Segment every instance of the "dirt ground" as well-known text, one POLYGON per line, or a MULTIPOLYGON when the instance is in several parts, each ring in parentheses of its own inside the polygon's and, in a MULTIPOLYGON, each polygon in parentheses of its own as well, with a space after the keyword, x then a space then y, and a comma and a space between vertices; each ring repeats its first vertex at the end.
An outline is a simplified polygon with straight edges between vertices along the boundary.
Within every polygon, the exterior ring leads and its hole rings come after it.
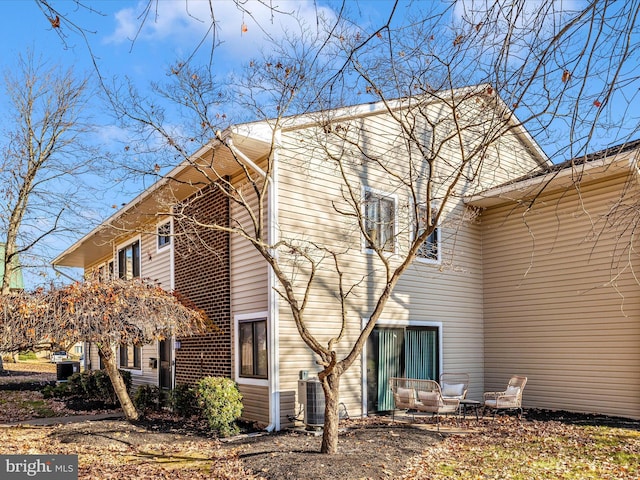
MULTIPOLYGON (((339 440, 339 454, 330 456, 319 454, 321 437, 304 433, 292 431, 275 434, 258 434, 241 435, 233 439, 221 441, 221 448, 229 451, 231 456, 237 455, 245 468, 261 479, 368 479, 399 478, 407 459, 419 455, 428 445, 438 442, 443 437, 439 434, 400 424, 359 425, 353 424, 343 430, 339 440)), ((97 449, 118 442, 130 448, 162 443, 174 445, 200 438, 200 434, 189 431, 176 425, 172 427, 166 422, 156 422, 151 420, 135 425, 122 421, 102 421, 65 424, 55 430, 54 438, 62 443, 69 444, 77 443, 90 444, 97 449)))
POLYGON ((393 424, 373 419, 368 421, 346 422, 339 438, 338 454, 330 456, 319 454, 321 443, 321 437, 299 432, 286 432, 274 435, 232 442, 240 447, 239 456, 245 465, 262 478, 271 479, 323 479, 327 478, 344 479, 366 479, 399 478, 408 458, 419 456, 426 447, 440 441, 444 436, 435 432, 397 423, 393 424))
MULTIPOLYGON (((569 424, 622 426, 628 428, 640 429, 640 422, 600 416, 529 410, 522 421, 512 417, 487 418, 476 421, 475 417, 456 422, 452 419, 444 419, 438 432, 433 419, 416 417, 412 423, 405 423, 409 417, 397 417, 395 422, 389 417, 376 417, 341 421, 338 455, 329 456, 320 454, 321 435, 301 429, 271 434, 249 431, 231 439, 218 439, 197 420, 177 419, 166 413, 152 413, 135 425, 122 420, 87 421, 62 424, 51 432, 50 437, 65 445, 89 445, 97 449, 118 444, 125 448, 137 448, 160 444, 176 445, 205 441, 227 451, 229 459, 239 459, 249 478, 268 479, 386 479, 412 478, 406 475, 408 459, 419 457, 428 446, 435 446, 449 436, 467 435, 479 429, 490 428, 492 423, 544 420, 553 420, 569 424)), ((50 373, 29 373, 12 370, 11 374, 0 378, 0 390, 15 390, 30 384, 33 389, 50 379, 50 373)), ((63 415, 69 415, 74 412, 68 409, 63 415)))
MULTIPOLYGON (((407 472, 409 459, 419 458, 424 450, 441 442, 448 436, 467 435, 479 429, 519 422, 529 423, 534 420, 553 420, 568 424, 621 426, 640 430, 640 422, 607 417, 529 410, 521 421, 513 416, 481 419, 478 423, 474 418, 457 424, 451 419, 444 419, 439 432, 430 419, 416 419, 410 424, 392 421, 387 416, 344 421, 339 439, 339 454, 330 456, 320 454, 321 435, 295 430, 272 434, 258 432, 241 435, 221 441, 220 448, 229 452, 228 458, 239 458, 244 468, 258 479, 337 479, 344 480, 367 479, 393 479, 412 478, 407 472)), ((75 423, 60 426, 52 435, 62 443, 90 444, 98 448, 119 443, 128 447, 155 445, 161 443, 175 445, 209 437, 213 443, 219 441, 195 423, 190 424, 162 415, 151 416, 135 425, 122 421, 102 421, 75 423)))

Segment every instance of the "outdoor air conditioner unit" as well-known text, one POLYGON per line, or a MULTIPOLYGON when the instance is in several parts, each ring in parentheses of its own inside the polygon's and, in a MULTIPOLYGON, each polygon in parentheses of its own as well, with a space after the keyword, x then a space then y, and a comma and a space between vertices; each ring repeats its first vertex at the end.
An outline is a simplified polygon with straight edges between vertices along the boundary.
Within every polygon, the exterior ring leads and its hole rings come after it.
POLYGON ((324 394, 322 389, 322 385, 317 378, 312 378, 298 381, 298 401, 303 407, 303 423, 309 426, 322 426, 324 423, 324 415, 325 405, 324 394))
POLYGON ((80 362, 74 361, 66 361, 64 362, 60 362, 56 364, 56 378, 57 382, 66 382, 74 373, 78 373, 80 370, 80 362))

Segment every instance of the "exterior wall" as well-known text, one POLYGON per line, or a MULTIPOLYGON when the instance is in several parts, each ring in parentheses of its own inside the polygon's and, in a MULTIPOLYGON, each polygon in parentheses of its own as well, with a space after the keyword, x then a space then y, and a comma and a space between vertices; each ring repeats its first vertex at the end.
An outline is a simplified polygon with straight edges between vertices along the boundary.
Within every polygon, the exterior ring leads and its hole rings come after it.
MULTIPOLYGON (((384 273, 382 262, 364 250, 359 229, 354 220, 336 212, 336 208, 349 209, 339 172, 327 156, 346 152, 347 177, 354 186, 353 192, 357 204, 365 187, 394 195, 397 200, 398 238, 396 250, 400 257, 390 256, 392 266, 396 266, 409 246, 409 207, 412 201, 403 186, 375 162, 362 157, 360 150, 336 139, 325 140, 327 146, 317 146, 323 141, 320 129, 283 133, 280 158, 278 231, 281 239, 316 242, 340 252, 341 267, 347 288, 355 285, 349 297, 347 328, 342 341, 337 345, 338 357, 344 356, 359 334, 363 320, 368 318, 379 295, 384 273)), ((441 261, 437 263, 415 262, 400 280, 380 319, 380 324, 438 324, 442 335, 441 370, 469 372, 471 379, 469 397, 479 400, 484 389, 483 295, 480 232, 472 211, 467 211, 460 201, 455 199, 443 208, 441 261)), ((387 115, 378 115, 343 124, 343 131, 354 132, 350 141, 358 144, 369 157, 377 156, 385 167, 408 174, 408 163, 413 160, 418 167, 421 159, 409 158, 397 128, 387 115)), ((328 258, 318 271, 305 313, 308 327, 323 345, 341 332, 341 314, 337 294, 338 279, 328 258)), ((279 300, 280 394, 297 391, 299 370, 308 370, 311 377, 319 370, 314 356, 301 340, 286 303, 279 300)), ((513 134, 505 134, 500 147, 490 149, 485 160, 485 169, 477 179, 483 188, 536 170, 539 166, 513 134)), ((360 357, 341 380, 340 398, 351 416, 363 414, 363 366, 360 357)), ((452 144, 442 149, 441 157, 452 164, 460 163, 452 144)), ((434 174, 439 179, 446 179, 451 173, 444 161, 440 161, 434 174)), ((299 294, 309 272, 302 264, 296 271, 299 294)), ((473 191, 473 185, 463 185, 458 191, 466 193, 473 191)), ((281 252, 281 260, 287 261, 287 253, 281 252)), ((291 268, 296 268, 294 259, 289 258, 291 268)), ((436 188, 441 195, 446 185, 436 188)))
POLYGON ((252 385, 250 384, 242 383, 238 385, 243 398, 242 399, 243 407, 242 418, 249 421, 253 421, 265 427, 269 422, 269 412, 268 389, 265 387, 252 385))
MULTIPOLYGON (((158 385, 158 376, 157 369, 152 369, 149 365, 149 361, 152 357, 157 358, 157 343, 155 342, 152 344, 143 346, 141 353, 141 369, 128 369, 131 374, 133 390, 142 385, 158 385)), ((100 370, 100 359, 98 353, 98 348, 92 343, 89 348, 88 361, 90 362, 87 366, 89 370, 100 370)))
POLYGON ((158 377, 158 372, 157 368, 151 368, 149 364, 151 358, 158 358, 158 349, 157 342, 151 343, 153 344, 143 345, 141 351, 141 369, 127 369, 131 372, 132 382, 132 388, 135 390, 138 386, 145 385, 153 385, 157 386, 159 384, 158 377))
MULTIPOLYGON (((165 290, 172 291, 172 253, 174 238, 171 239, 171 244, 162 248, 158 248, 158 237, 154 234, 143 234, 141 237, 141 276, 149 279, 161 286, 165 290)), ((153 224, 149 226, 149 230, 155 231, 157 226, 153 224)), ((163 223, 167 220, 159 222, 163 223)))
MULTIPOLYGON (((232 328, 230 306, 229 239, 228 234, 209 230, 200 230, 196 238, 189 229, 176 224, 175 251, 175 291, 206 312, 213 326, 213 332, 203 335, 179 339, 180 348, 176 348, 176 384, 192 384, 206 376, 217 376, 232 377, 232 328)), ((187 214, 196 212, 200 221, 228 222, 229 214, 229 203, 226 195, 215 188, 210 188, 202 191, 186 206, 187 214)))
MULTIPOLYGON (((640 418, 640 321, 640 306, 637 279, 632 278, 639 262, 628 250, 631 232, 628 218, 616 218, 609 209, 625 190, 623 178, 619 177, 596 183, 581 183, 579 192, 573 189, 543 194, 526 213, 523 206, 510 204, 489 208, 482 216, 485 310, 485 385, 488 390, 503 389, 512 374, 526 375, 528 379, 523 398, 523 406, 640 418)), ((627 186, 637 196, 637 184, 634 178, 627 186)))
MULTIPOLYGON (((250 317, 254 315, 258 317, 264 317, 269 308, 268 301, 268 268, 265 260, 251 244, 239 235, 230 235, 230 252, 232 268, 230 273, 231 287, 231 308, 234 324, 234 333, 237 326, 238 316, 250 317)), ((265 424, 269 424, 269 389, 267 380, 246 379, 239 376, 238 372, 234 370, 233 376, 243 397, 243 418, 265 424)), ((231 219, 234 224, 249 225, 250 221, 246 211, 233 202, 231 208, 231 219)), ((257 206, 257 197, 250 189, 244 189, 243 193, 255 209, 257 206)), ((237 365, 237 342, 234 334, 233 340, 234 349, 233 366, 237 365)), ((240 187, 242 179, 234 177, 233 182, 240 187)))
MULTIPOLYGON (((117 276, 117 253, 118 249, 125 246, 138 239, 140 240, 140 275, 157 283, 167 290, 171 290, 173 243, 163 249, 158 249, 156 230, 156 223, 150 223, 141 229, 144 233, 118 239, 113 251, 113 256, 104 258, 86 270, 91 271, 96 269, 110 261, 114 262, 114 271, 117 276)), ((141 347, 141 369, 130 369, 134 389, 141 385, 159 385, 159 370, 150 366, 151 359, 158 359, 158 341, 141 347)), ((90 365, 91 369, 99 369, 100 364, 97 347, 91 346, 90 365)))

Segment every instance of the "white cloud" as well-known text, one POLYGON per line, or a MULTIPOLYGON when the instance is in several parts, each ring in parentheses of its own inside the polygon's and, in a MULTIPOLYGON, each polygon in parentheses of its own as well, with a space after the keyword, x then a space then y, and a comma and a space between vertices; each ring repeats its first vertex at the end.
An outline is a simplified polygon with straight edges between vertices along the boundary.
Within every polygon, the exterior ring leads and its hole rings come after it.
POLYGON ((317 14, 335 18, 335 13, 327 7, 318 6, 313 0, 275 3, 273 10, 263 2, 252 0, 240 2, 230 1, 212 1, 213 11, 212 13, 209 0, 187 0, 152 3, 153 9, 144 17, 144 8, 149 5, 147 1, 140 2, 133 8, 122 9, 115 13, 116 29, 104 41, 110 44, 120 44, 134 40, 138 43, 148 43, 169 42, 174 50, 194 48, 206 34, 211 23, 212 15, 215 20, 217 39, 223 42, 222 48, 227 55, 240 55, 246 58, 256 53, 268 35, 276 39, 283 37, 287 32, 299 30, 300 22, 310 25, 316 25, 317 14), (242 31, 243 23, 246 27, 246 31, 242 31))

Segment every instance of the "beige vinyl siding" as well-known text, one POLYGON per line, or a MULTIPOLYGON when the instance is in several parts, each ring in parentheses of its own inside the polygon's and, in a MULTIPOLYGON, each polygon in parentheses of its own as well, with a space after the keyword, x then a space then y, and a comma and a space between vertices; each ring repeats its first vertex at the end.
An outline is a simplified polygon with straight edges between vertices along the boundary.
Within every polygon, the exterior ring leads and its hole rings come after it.
POLYGON ((99 357, 98 350, 95 344, 84 344, 89 346, 89 353, 88 358, 89 360, 88 369, 93 370, 100 370, 100 361, 99 357))
POLYGON ((298 413, 299 409, 296 403, 297 399, 296 400, 297 391, 287 390, 289 391, 280 391, 279 398, 280 396, 280 424, 281 428, 292 428, 295 424, 293 418, 288 412, 294 411, 298 413))
MULTIPOLYGON (((266 262, 253 245, 239 235, 232 234, 230 238, 231 316, 234 322, 237 315, 249 315, 256 314, 256 318, 264 317, 264 312, 268 311, 268 272, 266 262)), ((266 425, 269 424, 269 406, 270 398, 268 386, 251 384, 251 380, 247 380, 237 375, 235 379, 243 396, 243 418, 266 425)), ((234 202, 231 202, 231 217, 232 225, 239 224, 248 227, 250 220, 248 213, 234 202)), ((250 193, 250 189, 243 189, 243 193, 247 194, 253 209, 257 210, 257 200, 255 194, 250 193)), ((233 371, 235 371, 238 345, 234 337, 232 341, 233 349, 233 371)))
POLYGON ((242 396, 243 409, 241 417, 248 421, 257 421, 265 426, 268 424, 269 414, 269 395, 267 387, 239 383, 238 386, 240 392, 242 396))
POLYGON ((159 381, 158 368, 154 369, 149 366, 149 362, 151 358, 158 358, 158 343, 156 342, 151 343, 153 344, 143 345, 141 351, 141 369, 126 369, 131 372, 132 382, 132 388, 134 392, 137 387, 143 385, 152 385, 159 386, 159 381))
MULTIPOLYGON (((131 372, 132 382, 132 386, 134 391, 138 386, 147 384, 152 385, 158 385, 158 370, 149 367, 149 362, 150 358, 158 358, 157 343, 143 346, 141 352, 141 369, 126 369, 131 372)), ((100 370, 100 361, 98 351, 98 349, 94 343, 90 347, 90 352, 89 357, 91 370, 100 370)), ((116 352, 116 362, 119 359, 117 350, 116 352)))
POLYGON ((467 372, 470 377, 468 398, 477 400, 481 399, 484 388, 484 369, 482 273, 481 266, 480 231, 479 225, 469 224, 459 231, 442 233, 443 264, 437 265, 415 262, 402 278, 395 290, 390 306, 400 303, 410 305, 408 315, 410 320, 442 322, 442 359, 441 372, 467 372))
MULTIPOLYGON (((415 263, 400 280, 381 317, 381 322, 438 323, 442 325, 443 363, 440 370, 469 372, 471 379, 469 398, 479 399, 484 389, 483 299, 480 231, 473 219, 465 216, 464 205, 455 202, 446 206, 442 226, 442 264, 415 263)), ((345 355, 361 331, 362 319, 367 319, 380 292, 381 263, 363 249, 358 226, 348 218, 335 212, 334 206, 347 208, 337 171, 321 147, 314 146, 316 131, 288 132, 282 138, 283 150, 280 157, 278 230, 282 239, 317 242, 341 252, 340 258, 346 286, 357 284, 348 300, 348 325, 344 338, 336 348, 339 359, 345 355), (376 270, 378 275, 366 275, 376 270)), ((398 241, 396 251, 404 254, 409 242, 408 207, 410 199, 400 185, 374 162, 359 159, 360 153, 350 145, 351 162, 347 175, 354 186, 354 196, 359 199, 365 186, 394 197, 397 201, 398 241)), ((319 272, 305 314, 308 327, 325 346, 330 338, 339 334, 341 325, 339 303, 336 298, 338 280, 329 258, 319 272)), ((319 371, 314 354, 302 342, 286 303, 280 300, 280 391, 296 390, 299 370, 308 370, 311 377, 319 371)), ((407 155, 396 128, 386 115, 377 115, 354 121, 353 135, 364 147, 368 155, 384 158, 386 167, 401 170, 407 166, 407 155)), ((483 183, 491 185, 536 169, 538 165, 528 154, 516 138, 507 134, 502 141, 509 147, 502 150, 500 158, 488 156, 486 175, 481 175, 483 183)), ((340 396, 350 415, 362 415, 362 366, 360 357, 341 379, 340 396)), ((451 146, 443 150, 443 156, 456 163, 455 149, 451 146)), ((299 293, 308 270, 303 268, 296 276, 299 293)), ((437 175, 443 178, 451 173, 443 165, 439 165, 437 175)), ((329 150, 336 155, 342 147, 339 141, 329 150)), ((287 256, 281 253, 281 260, 286 262, 287 256)))
POLYGON ((171 238, 171 244, 163 249, 158 250, 157 244, 158 240, 156 233, 157 223, 152 223, 146 229, 149 233, 142 234, 141 241, 141 276, 159 284, 164 289, 168 291, 172 290, 171 273, 171 252, 173 248, 173 238, 171 238))
MULTIPOLYGON (((596 412, 640 419, 640 352, 639 289, 622 250, 615 250, 628 244, 630 230, 603 223, 603 215, 607 214, 613 201, 618 200, 625 178, 618 177, 601 182, 581 185, 579 194, 575 189, 543 195, 525 216, 523 209, 508 205, 491 208, 482 215, 483 253, 485 272, 485 380, 487 389, 503 389, 512 373, 529 377, 523 400, 524 406, 585 412, 596 412)), ((635 258, 632 267, 638 266, 635 258)))
MULTIPOLYGON (((230 238, 231 278, 231 307, 232 315, 247 314, 266 311, 268 307, 268 298, 267 265, 265 260, 251 243, 239 235, 232 234, 230 238)), ((247 212, 234 202, 231 202, 231 212, 232 226, 236 223, 248 227, 250 223, 250 218, 247 212)), ((255 194, 251 194, 250 189, 245 189, 244 193, 248 196, 253 207, 257 212, 257 202, 255 194)))

